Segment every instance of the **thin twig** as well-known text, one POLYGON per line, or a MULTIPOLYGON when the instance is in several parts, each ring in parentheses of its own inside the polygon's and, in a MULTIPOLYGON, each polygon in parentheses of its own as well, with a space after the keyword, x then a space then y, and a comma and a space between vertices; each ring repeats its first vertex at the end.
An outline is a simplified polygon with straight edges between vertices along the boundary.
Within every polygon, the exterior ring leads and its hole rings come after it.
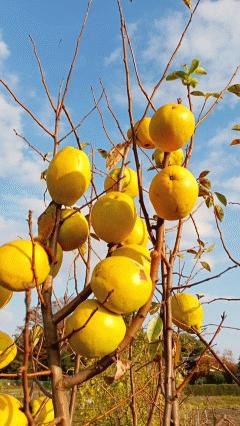
POLYGON ((17 104, 23 108, 31 117, 47 134, 53 138, 54 138, 54 133, 53 133, 42 124, 42 123, 27 106, 22 102, 21 102, 13 91, 8 85, 6 82, 1 79, 0 80, 0 84, 2 84, 10 94, 17 104))

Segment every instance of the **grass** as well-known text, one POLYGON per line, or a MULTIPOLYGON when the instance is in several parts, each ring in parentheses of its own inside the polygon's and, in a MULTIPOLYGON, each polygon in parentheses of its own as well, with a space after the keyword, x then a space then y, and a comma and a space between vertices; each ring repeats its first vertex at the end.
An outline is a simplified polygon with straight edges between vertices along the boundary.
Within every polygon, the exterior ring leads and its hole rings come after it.
MULTIPOLYGON (((184 399, 181 408, 181 420, 180 422, 181 426, 200 426, 201 424, 212 425, 214 424, 214 416, 218 420, 225 415, 231 421, 234 426, 240 426, 240 396, 231 395, 211 396, 198 396, 190 395, 184 399)), ((10 394, 21 400, 22 396, 22 390, 19 384, 14 384, 4 380, 0 382, 0 392, 10 394)), ((105 426, 116 425, 125 426, 132 423, 127 421, 128 415, 121 420, 116 422, 116 418, 114 415, 105 418, 95 423, 98 426, 105 426)), ((80 426, 82 423, 79 416, 81 410, 77 409, 76 412, 75 425, 80 426)), ((159 425, 159 414, 158 412, 151 426, 159 425)), ((139 426, 146 426, 141 422, 141 417, 139 414, 139 426)), ((93 417, 99 414, 98 408, 96 405, 96 411, 92 417, 93 417)), ((88 407, 83 403, 85 414, 88 407)), ((105 404, 110 407, 109 401, 105 404)), ((94 399, 94 394, 91 398, 94 399)), ((80 395, 78 395, 78 396, 80 400, 80 395)), ((230 424, 226 422, 225 424, 230 424)))

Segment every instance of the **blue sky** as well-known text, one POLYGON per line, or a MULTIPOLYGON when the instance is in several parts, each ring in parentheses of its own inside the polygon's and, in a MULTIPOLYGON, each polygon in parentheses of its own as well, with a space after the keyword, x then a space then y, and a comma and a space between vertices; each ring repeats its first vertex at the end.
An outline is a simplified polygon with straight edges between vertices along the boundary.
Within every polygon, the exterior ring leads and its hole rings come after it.
MULTIPOLYGON (((19 98, 25 102, 51 130, 53 123, 52 113, 42 87, 28 34, 35 39, 52 95, 56 99, 60 82, 65 78, 73 54, 76 37, 80 29, 86 2, 72 1, 70 9, 68 2, 12 0, 2 4, 0 30, 0 75, 15 91, 19 98)), ((41 173, 48 166, 37 155, 30 151, 13 133, 13 127, 44 153, 52 151, 52 142, 12 101, 6 91, 0 86, 0 131, 1 145, 0 170, 0 244, 21 236, 27 236, 26 220, 29 208, 33 209, 35 221, 44 208, 43 197, 45 186, 39 177, 41 173)), ((95 89, 96 96, 100 94, 99 78, 104 83, 112 106, 118 117, 124 131, 128 130, 129 124, 122 58, 119 18, 115 1, 93 2, 88 23, 82 42, 66 103, 76 124, 93 105, 91 86, 95 89)), ((173 70, 197 57, 208 71, 208 76, 202 76, 199 91, 221 91, 240 62, 239 48, 240 30, 238 19, 239 2, 235 0, 202 0, 189 32, 171 68, 173 70)), ((149 92, 160 76, 181 34, 190 13, 181 0, 162 2, 154 0, 139 0, 125 1, 123 5, 143 84, 149 92)), ((203 169, 211 170, 210 176, 214 190, 222 192, 232 201, 240 201, 239 148, 229 146, 231 139, 237 136, 231 130, 232 125, 240 121, 240 104, 237 97, 226 93, 223 101, 205 123, 197 130, 196 145, 190 168, 196 177, 203 169)), ((210 244, 216 243, 216 250, 204 257, 212 266, 212 274, 216 274, 227 266, 231 265, 220 246, 212 214, 203 206, 196 213, 201 238, 210 244)), ((205 294, 206 301, 216 297, 239 297, 239 272, 235 270, 219 279, 198 287, 193 292, 205 294)), ((238 327, 239 321, 239 302, 217 302, 205 306, 205 323, 217 323, 223 310, 228 314, 226 325, 238 327)), ((82 141, 90 141, 95 148, 109 149, 110 146, 102 129, 98 114, 94 112, 78 132, 82 141)), ((222 227, 233 255, 238 259, 240 246, 238 233, 239 221, 238 207, 227 207, 225 220, 222 227)), ((13 332, 24 316, 23 294, 16 294, 9 305, 0 312, 0 321, 4 322, 6 331, 13 332)), ((164 82, 155 99, 156 106, 176 101, 180 96, 187 105, 185 92, 178 82, 164 82)), ((218 349, 222 351, 227 348, 232 349, 236 358, 240 353, 239 332, 224 330, 218 338, 218 349)), ((137 121, 146 105, 133 76, 132 80, 134 116, 137 121)), ((60 296, 63 291, 73 255, 67 253, 61 273, 56 281, 56 291, 60 296)), ((103 102, 101 106, 109 132, 115 143, 121 142, 121 137, 103 102)), ((184 228, 183 248, 195 244, 195 237, 193 227, 188 220, 184 228)), ((144 183, 147 188, 153 176, 153 172, 147 172, 148 165, 142 156, 144 167, 144 183)), ((196 115, 202 102, 196 97, 193 101, 196 115)), ((104 161, 96 154, 98 167, 104 167, 104 161)), ((95 249, 104 254, 105 248, 101 242, 95 249)), ((68 124, 63 120, 62 135, 68 130, 68 124)), ((206 278, 210 273, 201 271, 197 277, 206 278)), ((97 182, 100 191, 104 181, 98 177, 97 182)), ((71 136, 65 144, 76 144, 71 136)), ((187 259, 191 268, 192 260, 190 255, 187 259)), ((239 83, 239 75, 234 82, 239 83)), ((79 273, 83 270, 79 264, 79 273)))

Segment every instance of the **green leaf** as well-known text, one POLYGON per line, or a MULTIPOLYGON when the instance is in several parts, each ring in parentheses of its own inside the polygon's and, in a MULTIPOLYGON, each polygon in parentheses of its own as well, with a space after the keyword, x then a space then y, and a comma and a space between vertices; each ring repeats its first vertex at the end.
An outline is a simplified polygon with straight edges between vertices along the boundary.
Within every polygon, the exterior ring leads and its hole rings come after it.
POLYGON ((239 97, 240 97, 240 84, 235 84, 231 86, 228 89, 228 91, 234 94, 239 97))
POLYGON ((233 130, 240 131, 240 124, 237 124, 233 126, 232 129, 233 130))
POLYGON ((160 342, 151 342, 149 345, 148 352, 151 360, 155 358, 156 355, 161 355, 162 351, 162 343, 160 342))
POLYGON ((196 255, 197 253, 197 251, 192 249, 188 249, 187 251, 188 253, 196 255))
POLYGON ((204 250, 205 253, 209 253, 213 251, 215 247, 215 244, 210 245, 207 249, 204 250))
POLYGON ((207 262, 203 261, 200 262, 203 268, 210 272, 211 272, 211 268, 209 264, 207 262))
POLYGON ((209 97, 213 97, 218 98, 220 97, 220 93, 216 92, 208 92, 207 94, 206 92, 206 96, 207 100, 209 97))
POLYGON ((195 88, 198 84, 199 83, 198 79, 194 78, 191 78, 190 81, 190 83, 189 83, 191 87, 195 88))
POLYGON ((155 342, 159 337, 161 333, 163 326, 163 324, 161 318, 158 316, 154 316, 149 322, 147 328, 147 337, 149 342, 155 342))
POLYGON ((184 261, 185 257, 184 253, 179 252, 177 255, 182 261, 183 259, 184 261))
POLYGON ((105 159, 107 158, 108 152, 105 150, 100 148, 98 149, 97 150, 101 156, 105 159))
POLYGON ((170 81, 175 80, 179 78, 179 76, 177 76, 176 72, 173 72, 169 74, 166 78, 167 81, 170 81))
POLYGON ((181 79, 186 77, 187 75, 184 71, 178 70, 179 71, 175 71, 169 74, 166 78, 167 81, 175 80, 180 78, 181 79))
POLYGON ((182 79, 182 83, 186 86, 190 86, 194 88, 197 86, 198 82, 198 80, 197 79, 190 76, 188 76, 182 79))
POLYGON ((184 4, 190 9, 192 8, 192 0, 183 0, 184 4))
POLYGON ((207 170, 203 170, 205 171, 202 171, 199 175, 198 179, 200 180, 205 177, 211 172, 207 170))
POLYGON ((224 212, 221 206, 219 205, 215 205, 214 207, 214 211, 216 216, 219 221, 222 221, 224 217, 224 212))
POLYGON ((193 91, 192 90, 191 95, 196 96, 200 96, 205 97, 206 95, 204 92, 200 91, 193 91))
POLYGON ((156 314, 159 309, 159 303, 155 302, 152 302, 151 307, 149 312, 150 314, 151 315, 156 314))
POLYGON ((190 69, 189 70, 189 74, 191 74, 195 72, 195 70, 197 70, 200 64, 200 60, 196 59, 193 59, 191 63, 190 69))
POLYGON ((225 206, 227 205, 227 201, 226 197, 222 194, 218 192, 215 192, 215 194, 220 202, 225 206))
POLYGON ((199 66, 196 70, 195 68, 194 74, 201 75, 206 75, 207 73, 207 72, 203 67, 199 66))

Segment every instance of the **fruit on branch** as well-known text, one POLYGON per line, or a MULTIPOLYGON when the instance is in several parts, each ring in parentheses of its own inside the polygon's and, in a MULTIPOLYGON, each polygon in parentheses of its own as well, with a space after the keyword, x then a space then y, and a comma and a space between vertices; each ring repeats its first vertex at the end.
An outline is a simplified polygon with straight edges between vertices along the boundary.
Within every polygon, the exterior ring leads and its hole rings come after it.
POLYGON ((86 300, 77 307, 71 316, 66 319, 66 335, 70 335, 68 340, 73 350, 80 354, 91 358, 104 356, 114 351, 124 338, 126 331, 126 326, 122 316, 109 311, 95 300, 86 300), (74 333, 71 336, 70 333, 74 333))
MULTIPOLYGON (((184 158, 184 153, 182 149, 180 147, 178 150, 174 151, 171 152, 169 158, 168 162, 168 166, 173 165, 177 165, 181 166, 183 162, 184 158)), ((163 167, 164 153, 164 152, 159 149, 156 149, 153 154, 153 158, 157 167, 161 168, 163 167)))
POLYGON ((59 151, 50 163, 47 172, 46 178, 48 190, 52 198, 56 203, 71 206, 76 203, 81 196, 86 192, 89 186, 91 178, 91 169, 90 162, 87 155, 82 151, 73 147, 69 146, 59 151))
POLYGON ((13 293, 12 291, 7 289, 2 286, 0 286, 0 309, 1 309, 9 303, 12 297, 13 293))
POLYGON ((43 283, 47 277, 50 271, 49 259, 47 253, 39 242, 35 242, 34 247, 34 265, 32 265, 33 245, 30 240, 16 240, 5 244, 0 247, 0 285, 10 290, 17 291, 24 291, 31 288, 43 283), (36 275, 36 283, 35 281, 32 266, 34 266, 34 270, 36 275))
POLYGON ((166 104, 159 108, 154 114, 150 122, 149 129, 150 135, 156 147, 160 149, 165 152, 170 152, 175 151, 185 145, 193 135, 195 128, 195 119, 193 114, 188 108, 181 104, 166 104))
POLYGON ((0 332, 0 369, 4 368, 8 365, 15 359, 17 352, 17 348, 12 338, 7 334, 1 331, 0 332))
POLYGON ((117 191, 118 189, 118 181, 121 187, 121 192, 125 193, 133 198, 137 196, 138 194, 138 184, 137 173, 133 170, 131 168, 127 168, 125 167, 123 171, 123 176, 121 180, 119 180, 120 176, 121 168, 114 168, 106 178, 104 182, 104 189, 107 191, 117 191))
POLYGON ((139 263, 128 257, 122 256, 111 256, 99 262, 95 267, 93 271, 90 285, 95 295, 99 302, 104 303, 104 306, 111 311, 120 314, 125 314, 130 313, 138 309, 146 303, 150 296, 152 288, 152 282, 148 271, 144 270, 143 266, 139 263))
MULTIPOLYGON (((155 145, 150 135, 149 130, 149 126, 151 121, 151 117, 144 117, 143 119, 136 122, 134 126, 134 128, 136 135, 136 143, 139 147, 147 149, 154 149, 155 145)), ((132 129, 130 128, 127 133, 127 137, 130 139, 132 136, 132 129)))
POLYGON ((0 416, 1 426, 27 426, 28 422, 27 418, 20 408, 22 408, 20 401, 19 401, 14 397, 10 395, 6 394, 0 394, 0 416))
POLYGON ((136 209, 132 198, 126 194, 116 191, 112 191, 101 197, 97 200, 93 206, 91 216, 93 229, 99 238, 109 243, 119 243, 125 239, 132 230, 134 226, 137 217, 136 213, 136 209))
POLYGON ((199 300, 195 295, 186 293, 178 293, 171 298, 172 314, 174 324, 186 331, 191 332, 188 327, 193 327, 199 332, 201 332, 202 325, 204 314, 203 308, 199 300))
POLYGON ((58 237, 58 241, 64 251, 70 251, 76 249, 82 245, 87 239, 89 234, 89 228, 88 223, 85 217, 82 213, 77 211, 73 209, 62 209, 61 212, 61 220, 62 222, 60 226, 58 237))
POLYGON ((49 256, 49 260, 52 260, 53 265, 52 268, 52 274, 54 278, 58 273, 62 265, 63 255, 63 251, 61 246, 57 241, 57 247, 55 257, 52 252, 52 251, 49 247, 49 240, 44 242, 43 242, 42 238, 38 236, 39 237, 35 237, 34 240, 40 243, 46 250, 49 256))
POLYGON ((145 270, 149 273, 150 273, 151 260, 150 251, 145 247, 140 245, 134 244, 129 244, 125 245, 125 243, 123 246, 119 247, 115 250, 112 252, 111 256, 123 256, 128 257, 141 264, 145 270))
POLYGON ((122 242, 122 244, 136 244, 144 246, 147 246, 149 238, 147 227, 145 221, 140 217, 138 215, 136 221, 132 230, 128 235, 122 242))
POLYGON ((152 180, 149 191, 149 196, 152 204, 158 216, 163 219, 170 220, 178 220, 183 218, 190 214, 198 198, 198 184, 195 178, 190 171, 183 167, 174 165, 176 166, 169 166, 160 171, 152 180))
POLYGON ((52 399, 49 398, 45 396, 41 396, 38 398, 33 400, 32 403, 32 413, 34 417, 39 411, 39 413, 36 420, 37 421, 37 425, 47 425, 54 420, 54 410, 53 406, 52 399), (40 410, 40 406, 41 408, 42 406, 41 411, 40 410))

